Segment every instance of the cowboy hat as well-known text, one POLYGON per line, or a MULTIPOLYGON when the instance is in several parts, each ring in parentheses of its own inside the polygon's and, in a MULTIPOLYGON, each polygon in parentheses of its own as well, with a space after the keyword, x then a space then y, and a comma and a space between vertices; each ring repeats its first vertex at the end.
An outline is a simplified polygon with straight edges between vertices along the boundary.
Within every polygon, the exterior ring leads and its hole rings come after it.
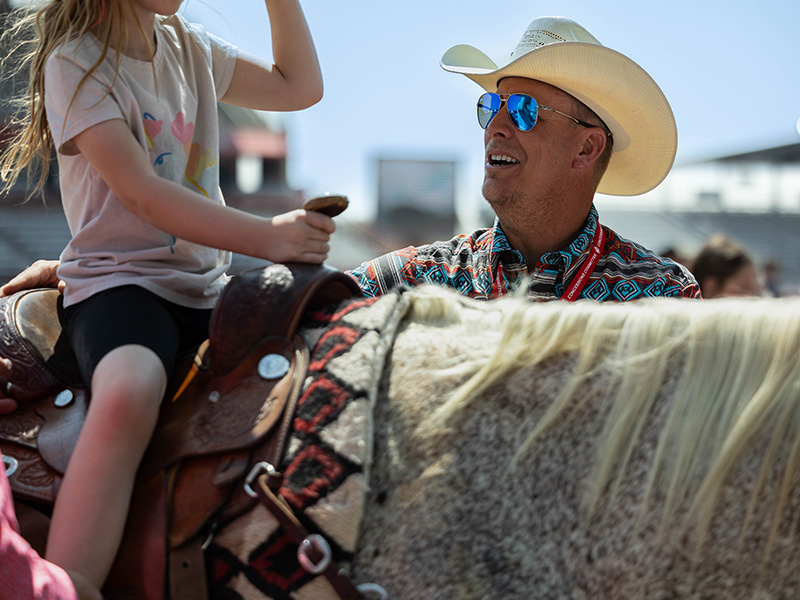
POLYGON ((603 120, 613 135, 613 153, 607 170, 598 187, 598 192, 613 195, 630 196, 642 194, 655 188, 666 176, 673 164, 677 148, 677 130, 672 110, 662 91, 646 71, 633 61, 620 53, 604 46, 578 23, 563 17, 541 17, 531 23, 505 66, 499 67, 484 53, 469 45, 457 45, 446 51, 439 64, 447 71, 464 74, 488 91, 495 92, 499 81, 506 77, 524 77, 548 83, 572 95, 590 108, 603 120))

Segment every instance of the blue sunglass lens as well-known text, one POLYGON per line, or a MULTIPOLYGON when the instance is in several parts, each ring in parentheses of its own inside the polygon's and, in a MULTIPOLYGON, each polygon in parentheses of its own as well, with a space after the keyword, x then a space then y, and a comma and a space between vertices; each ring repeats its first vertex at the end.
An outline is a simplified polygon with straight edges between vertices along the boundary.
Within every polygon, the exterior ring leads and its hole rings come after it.
POLYGON ((532 97, 528 95, 518 94, 512 94, 507 101, 508 111, 512 121, 517 128, 522 131, 529 131, 533 128, 537 121, 538 107, 536 100, 532 97))
POLYGON ((479 123, 482 128, 486 129, 494 117, 499 111, 502 105, 502 101, 497 94, 485 93, 479 99, 477 105, 477 114, 479 123))

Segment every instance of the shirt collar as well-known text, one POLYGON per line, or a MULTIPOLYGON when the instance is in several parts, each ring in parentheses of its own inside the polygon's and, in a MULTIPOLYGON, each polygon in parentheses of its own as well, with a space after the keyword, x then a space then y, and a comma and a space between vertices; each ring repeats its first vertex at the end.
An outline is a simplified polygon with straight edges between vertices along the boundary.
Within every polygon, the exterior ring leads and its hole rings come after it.
POLYGON ((562 268, 566 274, 574 265, 579 264, 588 253, 594 240, 599 217, 594 204, 592 204, 590 211, 584 224, 578 234, 568 246, 560 250, 546 253, 540 258, 540 262, 549 266, 562 268))
POLYGON ((491 264, 496 265, 499 263, 505 265, 507 269, 509 266, 516 265, 523 270, 527 267, 526 260, 522 253, 512 247, 501 226, 497 217, 495 217, 494 225, 487 233, 487 241, 490 242, 490 248, 491 264))
MULTIPOLYGON (((546 253, 541 256, 540 263, 552 267, 563 267, 564 272, 568 271, 571 267, 580 261, 582 257, 588 253, 593 241, 599 217, 598 213, 593 203, 582 228, 574 240, 566 247, 560 250, 546 253)), ((495 219, 493 228, 489 231, 491 243, 491 253, 494 257, 505 253, 502 262, 506 264, 511 263, 527 266, 525 258, 522 253, 511 246, 497 218, 495 219)))

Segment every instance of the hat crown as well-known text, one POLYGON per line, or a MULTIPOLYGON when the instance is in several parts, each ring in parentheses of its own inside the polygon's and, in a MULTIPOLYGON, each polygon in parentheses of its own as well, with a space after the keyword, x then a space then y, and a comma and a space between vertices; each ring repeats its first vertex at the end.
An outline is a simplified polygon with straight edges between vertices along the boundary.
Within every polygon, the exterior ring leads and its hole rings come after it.
POLYGON ((563 17, 540 17, 531 22, 511 56, 512 60, 517 58, 535 49, 545 45, 564 42, 579 42, 590 43, 602 46, 600 42, 578 23, 573 20, 563 17))

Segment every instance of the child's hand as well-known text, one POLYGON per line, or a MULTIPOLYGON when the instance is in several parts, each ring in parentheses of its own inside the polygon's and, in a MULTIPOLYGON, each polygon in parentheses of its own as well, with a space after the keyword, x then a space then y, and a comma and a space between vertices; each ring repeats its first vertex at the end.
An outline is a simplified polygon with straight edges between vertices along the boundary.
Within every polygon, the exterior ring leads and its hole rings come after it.
POLYGON ((329 246, 328 242, 335 229, 334 220, 322 213, 303 210, 295 210, 277 216, 271 219, 271 230, 268 234, 269 238, 264 241, 267 246, 267 258, 274 262, 293 262, 322 263, 327 257, 329 246))

